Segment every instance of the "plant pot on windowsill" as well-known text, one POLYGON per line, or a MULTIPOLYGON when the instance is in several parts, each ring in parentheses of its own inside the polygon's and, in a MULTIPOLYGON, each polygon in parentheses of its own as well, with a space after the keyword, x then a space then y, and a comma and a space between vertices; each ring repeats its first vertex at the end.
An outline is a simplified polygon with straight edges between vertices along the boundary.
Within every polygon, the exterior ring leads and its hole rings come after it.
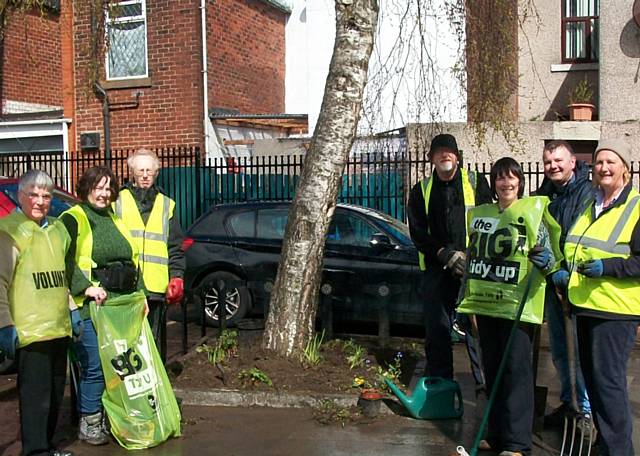
POLYGON ((363 389, 360 394, 357 404, 361 410, 363 415, 368 418, 372 418, 376 417, 379 413, 381 405, 382 400, 384 396, 382 392, 376 389, 363 389))
POLYGON ((575 121, 591 121, 596 107, 592 104, 586 103, 576 103, 568 105, 569 111, 570 120, 575 121))

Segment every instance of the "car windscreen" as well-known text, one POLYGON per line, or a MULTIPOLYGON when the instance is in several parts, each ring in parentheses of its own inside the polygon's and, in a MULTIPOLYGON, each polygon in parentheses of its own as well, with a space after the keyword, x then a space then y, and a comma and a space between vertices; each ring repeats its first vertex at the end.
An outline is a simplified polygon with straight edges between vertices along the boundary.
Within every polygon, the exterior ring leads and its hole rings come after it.
POLYGON ((385 229, 389 231, 403 246, 413 246, 413 242, 411 240, 409 230, 406 224, 403 223, 398 220, 384 214, 372 211, 368 213, 375 221, 375 222, 383 225, 385 229))
POLYGON ((210 236, 215 237, 226 237, 227 234, 223 226, 223 219, 225 212, 222 210, 212 210, 201 217, 190 227, 188 232, 190 236, 201 236, 206 237, 210 236))

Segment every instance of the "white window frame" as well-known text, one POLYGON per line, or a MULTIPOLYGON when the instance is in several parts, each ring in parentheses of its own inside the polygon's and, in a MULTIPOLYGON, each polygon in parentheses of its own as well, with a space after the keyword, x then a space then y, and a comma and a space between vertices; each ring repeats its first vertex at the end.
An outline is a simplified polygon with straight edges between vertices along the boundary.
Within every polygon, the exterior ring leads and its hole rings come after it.
POLYGON ((110 71, 109 58, 111 50, 112 49, 108 48, 105 57, 105 71, 107 80, 125 80, 145 78, 148 77, 149 71, 148 46, 148 25, 146 9, 146 0, 122 0, 114 3, 114 7, 123 7, 128 5, 141 4, 141 15, 133 16, 119 17, 112 20, 109 16, 109 11, 105 11, 105 40, 107 41, 111 24, 119 24, 137 22, 142 22, 144 25, 144 50, 145 70, 144 74, 129 76, 111 76, 110 71))

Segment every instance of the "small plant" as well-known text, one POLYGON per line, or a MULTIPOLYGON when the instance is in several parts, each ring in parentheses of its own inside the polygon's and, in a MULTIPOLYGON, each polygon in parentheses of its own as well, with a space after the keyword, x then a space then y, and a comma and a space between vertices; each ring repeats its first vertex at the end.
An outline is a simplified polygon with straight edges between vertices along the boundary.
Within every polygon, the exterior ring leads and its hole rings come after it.
POLYGON ((365 378, 361 376, 355 376, 352 384, 352 388, 357 388, 366 389, 371 388, 371 385, 369 381, 365 378))
POLYGON ((308 366, 316 366, 322 361, 322 357, 320 353, 320 348, 323 342, 324 338, 324 329, 321 334, 316 334, 307 344, 304 349, 301 357, 301 361, 308 366))
POLYGON ((592 85, 585 77, 572 88, 568 95, 569 104, 591 104, 593 100, 594 93, 592 85))
POLYGON ((382 390, 388 391, 389 389, 386 384, 385 379, 389 379, 395 383, 400 383, 399 380, 402 374, 401 369, 401 361, 403 356, 403 352, 397 352, 392 362, 388 364, 386 368, 384 368, 381 366, 376 366, 376 386, 382 390))
POLYGON ((238 377, 241 381, 246 382, 248 381, 254 385, 261 383, 271 387, 273 386, 273 383, 269 376, 263 371, 256 367, 252 367, 251 369, 246 369, 241 371, 238 375, 238 377))
POLYGON ((313 416, 315 420, 322 424, 330 424, 335 422, 339 423, 344 427, 347 422, 355 420, 359 415, 357 411, 351 408, 343 407, 339 405, 335 402, 330 400, 322 400, 318 405, 313 408, 313 416))
POLYGON ((213 365, 220 363, 237 352, 237 340, 238 334, 236 330, 224 330, 220 336, 219 336, 214 345, 202 344, 195 349, 199 353, 206 353, 209 362, 213 365))
POLYGON ((344 343, 344 352, 347 354, 346 359, 349 364, 350 371, 357 367, 362 367, 365 365, 365 361, 366 351, 364 347, 354 342, 352 338, 344 343))

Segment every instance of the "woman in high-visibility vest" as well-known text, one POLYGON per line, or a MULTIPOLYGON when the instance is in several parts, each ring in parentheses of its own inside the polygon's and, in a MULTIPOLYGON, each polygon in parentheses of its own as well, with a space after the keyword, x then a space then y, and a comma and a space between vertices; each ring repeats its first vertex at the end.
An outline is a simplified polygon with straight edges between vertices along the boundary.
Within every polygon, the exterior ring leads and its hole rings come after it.
POLYGON ((479 449, 499 451, 502 456, 518 456, 530 454, 532 447, 532 427, 534 408, 534 385, 531 353, 534 324, 542 324, 546 274, 553 270, 561 256, 558 245, 560 228, 548 211, 548 197, 531 197, 520 199, 524 191, 524 176, 520 166, 514 159, 506 157, 497 161, 490 171, 490 185, 498 203, 481 205, 470 210, 468 217, 470 242, 467 254, 468 261, 464 278, 464 297, 457 312, 475 314, 478 328, 483 365, 487 387, 491 390, 498 381, 497 394, 490 411, 486 439, 480 442, 479 449), (509 354, 504 353, 520 302, 526 298, 524 309, 509 354), (502 378, 496 378, 502 357, 507 356, 502 378), (532 284, 526 296, 527 284, 532 284))
POLYGON ((82 336, 74 343, 74 350, 80 364, 81 375, 78 384, 78 406, 80 417, 78 439, 93 445, 106 444, 109 440, 101 399, 105 386, 99 353, 96 329, 92 323, 89 306, 92 301, 101 306, 107 298, 130 293, 144 288, 137 269, 138 253, 135 244, 123 222, 114 215, 110 205, 118 196, 118 187, 115 175, 109 168, 99 166, 88 169, 80 178, 77 187, 77 193, 82 202, 63 213, 60 217, 71 237, 71 244, 67 254, 67 273, 71 294, 79 307, 84 329, 82 336))
POLYGON ((552 278, 556 284, 568 291, 568 297, 576 316, 576 321, 580 361, 592 407, 593 418, 598 434, 599 454, 629 456, 634 454, 632 438, 632 419, 627 387, 627 364, 636 339, 636 332, 640 319, 640 193, 633 189, 630 173, 631 148, 623 139, 601 140, 594 153, 593 168, 594 198, 576 221, 566 238, 565 248, 568 270, 559 270, 552 278))

